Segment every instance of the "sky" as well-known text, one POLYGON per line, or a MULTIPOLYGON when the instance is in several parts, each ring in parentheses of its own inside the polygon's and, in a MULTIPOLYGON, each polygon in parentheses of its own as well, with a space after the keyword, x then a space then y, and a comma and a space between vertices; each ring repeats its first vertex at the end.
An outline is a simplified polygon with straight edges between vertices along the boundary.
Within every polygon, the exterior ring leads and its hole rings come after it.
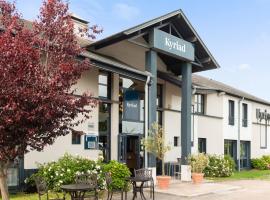
MULTIPOLYGON (((227 84, 269 101, 270 101, 270 89, 268 85, 270 81, 270 52, 268 49, 270 46, 270 0, 200 0, 107 0, 69 0, 70 6, 70 11, 74 13, 93 24, 97 24, 103 28, 104 32, 98 37, 102 38, 123 30, 148 20, 181 8, 221 67, 222 68, 201 73, 199 74, 227 84)), ((38 13, 42 0, 16 0, 18 10, 22 13, 24 18, 30 20, 35 19, 38 13)))

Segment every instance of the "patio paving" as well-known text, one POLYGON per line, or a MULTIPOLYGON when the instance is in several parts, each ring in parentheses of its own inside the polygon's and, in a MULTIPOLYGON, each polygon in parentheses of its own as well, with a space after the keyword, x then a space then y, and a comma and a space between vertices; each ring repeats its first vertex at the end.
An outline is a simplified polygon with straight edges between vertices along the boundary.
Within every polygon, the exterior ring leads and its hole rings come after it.
POLYGON ((217 183, 208 181, 201 184, 194 184, 190 182, 184 182, 173 180, 172 180, 171 184, 168 190, 162 190, 157 188, 155 189, 156 193, 171 195, 182 197, 195 197, 208 195, 212 194, 225 193, 231 191, 236 191, 242 189, 242 187, 241 186, 233 185, 226 183, 217 183))

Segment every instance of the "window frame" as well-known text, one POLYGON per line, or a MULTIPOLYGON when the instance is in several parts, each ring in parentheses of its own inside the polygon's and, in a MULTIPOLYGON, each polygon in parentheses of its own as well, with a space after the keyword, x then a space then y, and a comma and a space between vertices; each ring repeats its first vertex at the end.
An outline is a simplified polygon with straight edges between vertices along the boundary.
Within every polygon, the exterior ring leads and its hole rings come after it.
POLYGON ((205 153, 206 155, 207 151, 207 138, 198 138, 198 152, 201 153, 205 153), (203 142, 203 144, 205 151, 203 152, 204 151, 200 151, 200 144, 202 144, 203 142), (201 142, 202 140, 202 143, 201 142))
POLYGON ((232 126, 236 125, 235 124, 235 101, 231 100, 229 100, 228 103, 228 110, 229 108, 228 113, 228 124, 232 126))
POLYGON ((71 137, 71 141, 72 145, 81 145, 82 139, 81 140, 82 136, 81 138, 82 134, 81 135, 80 131, 72 131, 71 137), (76 133, 76 137, 74 141, 74 137, 73 137, 76 133), (77 139, 79 138, 79 143, 77 139))
POLYGON ((242 103, 242 127, 248 127, 248 104, 244 103, 242 103))
POLYGON ((99 70, 98 79, 98 95, 100 99, 105 100, 111 100, 111 73, 107 71, 99 70), (107 97, 103 96, 100 96, 100 86, 105 86, 107 91, 107 97), (106 85, 105 83, 100 83, 99 79, 100 75, 103 75, 107 77, 107 81, 106 85))
POLYGON ((205 114, 205 96, 204 94, 196 93, 194 99, 195 97, 194 102, 194 113, 199 114, 203 114, 201 115, 205 114))
POLYGON ((174 140, 173 138, 174 142, 173 143, 174 147, 180 147, 180 137, 178 136, 174 136, 174 140))

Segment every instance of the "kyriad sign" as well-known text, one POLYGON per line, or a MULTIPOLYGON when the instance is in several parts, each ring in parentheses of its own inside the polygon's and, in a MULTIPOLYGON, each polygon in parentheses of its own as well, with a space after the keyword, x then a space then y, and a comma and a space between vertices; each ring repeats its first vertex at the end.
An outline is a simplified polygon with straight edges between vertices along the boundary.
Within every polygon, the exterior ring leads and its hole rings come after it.
POLYGON ((154 29, 152 33, 152 41, 150 41, 150 44, 152 48, 159 52, 176 57, 182 59, 186 61, 194 61, 194 57, 195 51, 193 45, 189 42, 160 30, 156 29, 154 29))

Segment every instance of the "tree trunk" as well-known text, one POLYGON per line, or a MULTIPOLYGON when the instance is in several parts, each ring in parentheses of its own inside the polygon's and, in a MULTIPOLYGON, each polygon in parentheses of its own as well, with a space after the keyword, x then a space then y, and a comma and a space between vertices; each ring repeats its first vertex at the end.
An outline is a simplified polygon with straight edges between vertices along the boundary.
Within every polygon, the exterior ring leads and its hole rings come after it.
POLYGON ((7 182, 7 165, 6 166, 5 164, 1 166, 0 164, 0 188, 1 192, 2 200, 9 200, 9 196, 7 182))
POLYGON ((165 164, 164 159, 163 157, 161 161, 162 163, 162 176, 165 176, 165 164))

